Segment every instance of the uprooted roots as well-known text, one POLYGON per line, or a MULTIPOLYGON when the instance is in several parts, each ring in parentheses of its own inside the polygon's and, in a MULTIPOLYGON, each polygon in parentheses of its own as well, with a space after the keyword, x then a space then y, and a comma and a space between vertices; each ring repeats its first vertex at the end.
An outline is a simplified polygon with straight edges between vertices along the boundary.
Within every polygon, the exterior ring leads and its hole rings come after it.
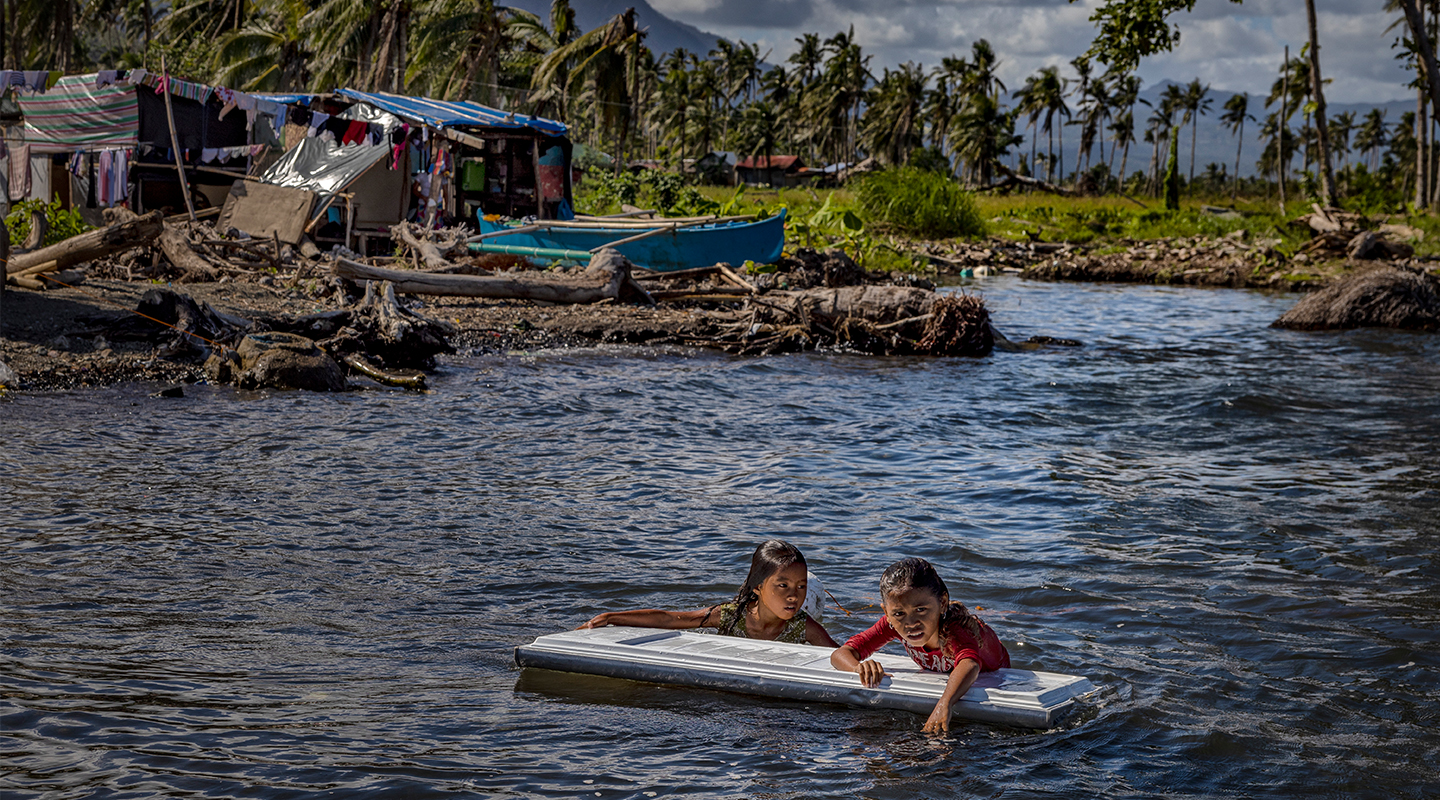
POLYGON ((980 298, 972 295, 939 297, 931 307, 930 318, 926 321, 924 333, 918 344, 919 350, 928 355, 958 356, 987 354, 993 349, 994 339, 988 312, 980 298))
POLYGON ((716 334, 705 337, 685 337, 682 343, 712 346, 741 355, 763 355, 831 347, 877 355, 981 356, 991 353, 995 342, 987 308, 979 297, 967 295, 935 297, 907 316, 893 313, 847 313, 842 316, 830 316, 803 296, 771 296, 750 298, 738 314, 712 328, 716 334))

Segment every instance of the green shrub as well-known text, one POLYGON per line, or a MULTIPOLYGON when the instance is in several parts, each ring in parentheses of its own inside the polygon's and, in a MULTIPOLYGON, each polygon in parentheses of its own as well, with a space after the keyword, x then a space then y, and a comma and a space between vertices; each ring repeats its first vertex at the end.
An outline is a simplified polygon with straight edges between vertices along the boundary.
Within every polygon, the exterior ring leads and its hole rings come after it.
POLYGON ((30 219, 32 210, 41 210, 50 224, 42 246, 54 244, 91 229, 83 220, 77 211, 63 208, 60 201, 57 199, 48 204, 40 200, 28 200, 15 204, 5 220, 12 246, 24 241, 30 231, 30 219))
POLYGON ((856 181, 855 192, 859 207, 873 225, 896 233, 934 239, 964 236, 982 236, 985 232, 985 225, 976 208, 974 196, 945 175, 912 167, 899 167, 867 175, 856 181))

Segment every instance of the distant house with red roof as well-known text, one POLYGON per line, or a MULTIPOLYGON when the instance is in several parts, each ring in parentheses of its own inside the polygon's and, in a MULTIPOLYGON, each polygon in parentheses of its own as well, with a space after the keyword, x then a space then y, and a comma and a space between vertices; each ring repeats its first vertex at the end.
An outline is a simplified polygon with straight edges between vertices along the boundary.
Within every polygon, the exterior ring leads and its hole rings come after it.
POLYGON ((739 182, 747 184, 766 185, 777 187, 784 187, 798 185, 801 179, 800 174, 806 168, 800 156, 786 155, 778 156, 751 156, 736 162, 735 171, 739 182))

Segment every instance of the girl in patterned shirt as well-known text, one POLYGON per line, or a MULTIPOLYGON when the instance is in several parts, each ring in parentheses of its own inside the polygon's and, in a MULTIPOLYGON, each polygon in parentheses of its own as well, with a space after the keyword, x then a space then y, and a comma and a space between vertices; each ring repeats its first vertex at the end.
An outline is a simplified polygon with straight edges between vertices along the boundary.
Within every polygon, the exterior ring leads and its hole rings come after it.
POLYGON ((780 540, 769 540, 756 548, 748 576, 732 602, 681 612, 652 609, 603 613, 586 622, 581 629, 615 626, 678 629, 714 627, 722 635, 833 647, 838 646, 820 623, 809 617, 801 608, 806 599, 808 585, 806 561, 797 547, 780 540))
POLYGON ((874 688, 886 674, 879 663, 868 658, 888 641, 899 638, 908 655, 923 669, 951 674, 946 687, 924 726, 925 733, 948 732, 951 704, 963 697, 981 672, 1010 667, 1009 655, 992 629, 958 602, 951 602, 947 587, 929 561, 909 557, 889 566, 881 576, 880 593, 884 615, 871 628, 851 638, 830 656, 834 668, 858 673, 863 686, 874 688))

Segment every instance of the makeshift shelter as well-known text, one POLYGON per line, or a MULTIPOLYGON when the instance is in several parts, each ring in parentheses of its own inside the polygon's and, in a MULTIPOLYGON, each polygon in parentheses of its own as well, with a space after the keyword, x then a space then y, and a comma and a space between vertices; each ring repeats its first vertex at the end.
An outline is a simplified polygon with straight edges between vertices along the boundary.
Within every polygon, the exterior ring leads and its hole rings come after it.
POLYGON ((388 243, 390 226, 406 219, 428 224, 463 222, 474 225, 478 214, 551 219, 571 217, 572 176, 568 170, 572 149, 563 124, 546 119, 498 111, 466 101, 445 101, 347 89, 315 97, 309 109, 295 107, 285 128, 284 154, 258 178, 267 183, 315 192, 319 200, 309 229, 318 244, 341 243, 367 253, 372 241, 388 243), (351 139, 367 126, 383 128, 383 144, 373 145, 351 139), (314 138, 307 132, 327 128, 334 137, 314 138))
POLYGON ((734 166, 738 180, 742 183, 753 185, 766 185, 779 188, 796 185, 800 182, 799 173, 806 167, 799 156, 781 155, 783 156, 752 156, 741 160, 734 166))
POLYGON ((244 176, 254 157, 267 146, 261 140, 283 108, 280 103, 136 69, 125 72, 112 70, 60 78, 46 88, 18 89, 15 98, 24 120, 17 139, 6 141, 12 156, 10 197, 57 197, 66 205, 83 210, 125 204, 140 213, 155 208, 184 211, 187 188, 197 209, 218 205, 236 177, 244 176), (50 166, 47 186, 37 192, 36 179, 26 183, 18 177, 18 164, 25 159, 50 166))
POLYGON ((238 226, 241 221, 291 241, 309 233, 320 246, 389 239, 389 227, 408 218, 428 224, 476 221, 476 214, 564 219, 572 216, 571 146, 563 123, 497 110, 466 101, 444 101, 346 89, 328 94, 250 94, 133 70, 73 76, 21 73, 22 92, 16 98, 25 124, 8 140, 10 197, 53 196, 86 210, 122 203, 139 212, 160 208, 172 213, 186 211, 187 197, 198 210, 224 205, 223 221, 238 226), (236 180, 266 183, 291 192, 274 192, 237 186, 236 180), (297 229, 290 218, 304 207, 305 223, 297 229))
POLYGON ((450 165, 454 179, 447 182, 438 200, 448 216, 473 221, 477 213, 517 217, 535 216, 541 219, 563 219, 572 216, 571 146, 565 124, 539 117, 495 110, 469 101, 444 101, 346 89, 336 94, 387 112, 410 126, 432 129, 440 140, 421 156, 450 165))

